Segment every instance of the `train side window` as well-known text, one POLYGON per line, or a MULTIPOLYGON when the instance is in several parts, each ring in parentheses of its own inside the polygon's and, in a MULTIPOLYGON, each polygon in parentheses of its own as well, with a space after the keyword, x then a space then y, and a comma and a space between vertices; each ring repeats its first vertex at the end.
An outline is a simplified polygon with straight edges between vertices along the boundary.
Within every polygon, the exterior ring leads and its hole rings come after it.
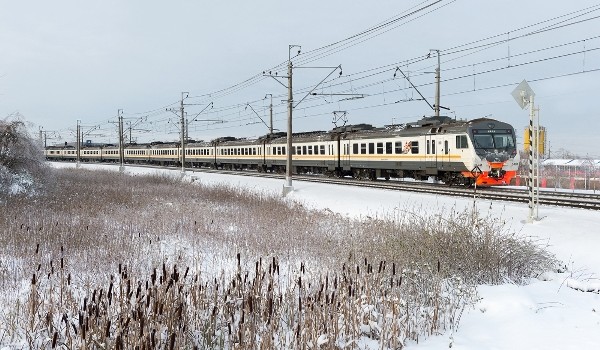
POLYGON ((396 141, 394 147, 395 147, 394 152, 396 154, 402 154, 403 152, 402 146, 402 142, 398 141, 396 141))
POLYGON ((286 148, 284 145, 281 149, 282 155, 286 155, 286 148))
POLYGON ((418 154, 419 152, 419 148, 418 141, 412 141, 411 144, 411 153, 414 154, 418 154))
POLYGON ((369 154, 375 154, 375 143, 369 143, 369 154))
POLYGON ((361 152, 359 153, 363 154, 367 154, 367 144, 363 143, 359 146, 361 146, 361 152))
POLYGON ((426 154, 430 154, 431 152, 430 144, 430 140, 426 140, 426 154))
POLYGON ((384 154, 384 147, 382 142, 378 142, 380 143, 377 143, 377 154, 384 154))
POLYGON ((302 146, 302 154, 305 155, 307 154, 307 148, 306 146, 302 146))
POLYGON ((385 153, 387 154, 391 154, 393 153, 392 142, 386 142, 386 146, 385 149, 386 147, 385 153))
POLYGON ((359 145, 357 144, 353 144, 353 154, 359 154, 359 145))
POLYGON ((468 148, 467 136, 465 135, 457 135, 456 138, 456 148, 459 149, 463 149, 468 148))
POLYGON ((320 154, 324 155, 325 153, 325 147, 324 145, 320 145, 319 147, 320 151, 320 154))
POLYGON ((445 140, 444 143, 444 154, 449 154, 449 144, 447 140, 445 140))
POLYGON ((308 155, 312 155, 313 153, 313 147, 314 146, 311 145, 307 146, 308 154, 308 155))
POLYGON ((436 154, 436 149, 435 140, 431 140, 431 152, 432 154, 436 154))

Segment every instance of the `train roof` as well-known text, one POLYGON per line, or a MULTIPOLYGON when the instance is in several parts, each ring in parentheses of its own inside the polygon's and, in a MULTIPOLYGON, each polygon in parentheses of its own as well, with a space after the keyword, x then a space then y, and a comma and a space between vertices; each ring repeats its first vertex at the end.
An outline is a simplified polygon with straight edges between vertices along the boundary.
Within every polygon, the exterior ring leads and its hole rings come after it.
MULTIPOLYGON (((440 134, 464 132, 476 128, 514 129, 510 124, 488 118, 478 118, 470 120, 458 120, 445 116, 425 117, 415 122, 400 124, 387 125, 383 127, 375 127, 369 124, 346 125, 334 128, 328 131, 316 131, 293 133, 294 142, 319 142, 332 140, 338 137, 345 139, 383 138, 392 136, 405 137, 418 136, 426 134, 440 134)), ((216 145, 226 146, 255 145, 263 143, 283 144, 287 143, 287 134, 283 132, 271 133, 255 139, 228 137, 215 138, 209 142, 203 141, 193 141, 186 143, 187 147, 208 147, 216 145)), ((133 144, 125 145, 125 148, 180 148, 180 142, 152 142, 144 144, 133 144)), ((119 147, 113 144, 95 145, 85 145, 81 148, 107 148, 111 149, 119 147)), ((45 147, 49 149, 75 149, 73 144, 56 145, 45 147)))

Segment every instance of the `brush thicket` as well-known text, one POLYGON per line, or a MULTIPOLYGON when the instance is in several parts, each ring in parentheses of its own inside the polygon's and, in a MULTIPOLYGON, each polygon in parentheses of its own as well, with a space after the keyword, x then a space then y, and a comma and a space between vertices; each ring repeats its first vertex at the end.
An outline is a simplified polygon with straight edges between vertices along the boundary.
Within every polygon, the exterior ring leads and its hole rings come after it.
POLYGON ((418 215, 407 210, 400 217, 358 220, 306 209, 300 204, 282 200, 275 194, 246 192, 225 186, 204 187, 163 176, 129 176, 117 173, 57 170, 55 186, 34 200, 14 199, 1 206, 0 243, 5 248, 0 261, 12 261, 8 268, 0 267, 0 290, 5 296, 0 315, 0 345, 22 344, 34 348, 148 348, 275 349, 342 348, 354 342, 375 342, 382 348, 401 348, 409 339, 414 341, 455 328, 465 307, 473 301, 476 283, 519 282, 549 267, 554 261, 544 250, 508 231, 500 220, 448 209, 442 214, 418 215))

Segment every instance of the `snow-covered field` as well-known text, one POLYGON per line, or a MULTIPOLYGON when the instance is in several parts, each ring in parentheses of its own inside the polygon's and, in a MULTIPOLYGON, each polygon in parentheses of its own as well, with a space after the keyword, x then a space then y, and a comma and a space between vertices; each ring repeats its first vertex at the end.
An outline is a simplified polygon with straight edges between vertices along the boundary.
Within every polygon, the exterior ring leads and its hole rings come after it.
MULTIPOLYGON (((505 217, 509 227, 524 237, 532 237, 548 247, 564 265, 561 271, 549 271, 525 286, 508 285, 492 286, 479 286, 480 302, 463 314, 458 331, 451 337, 450 333, 432 337, 417 344, 412 343, 409 347, 420 349, 436 349, 447 348, 452 342, 452 349, 597 349, 600 342, 600 212, 580 209, 570 209, 551 207, 541 207, 539 211, 540 220, 530 224, 526 223, 528 209, 526 204, 520 204, 477 200, 475 204, 483 214, 505 217)), ((294 190, 287 198, 299 201, 312 208, 329 210, 343 215, 355 217, 382 217, 393 218, 401 212, 424 212, 441 213, 450 208, 458 210, 473 206, 473 200, 432 195, 369 189, 294 181, 294 190)), ((266 179, 218 174, 197 173, 189 171, 185 174, 189 179, 207 184, 224 184, 262 191, 281 192, 283 180, 266 179)), ((126 167, 126 173, 143 174, 165 171, 174 172, 179 170, 160 170, 136 167, 126 167)), ((117 166, 86 164, 83 168, 111 168, 117 170, 117 166)), ((74 164, 53 163, 55 167, 74 166, 74 164)))

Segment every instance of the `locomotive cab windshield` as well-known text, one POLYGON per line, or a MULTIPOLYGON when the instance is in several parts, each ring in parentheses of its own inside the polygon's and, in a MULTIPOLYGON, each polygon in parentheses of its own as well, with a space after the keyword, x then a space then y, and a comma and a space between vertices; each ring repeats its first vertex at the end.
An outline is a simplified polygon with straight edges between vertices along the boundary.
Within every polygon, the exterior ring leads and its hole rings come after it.
POLYGON ((510 157, 516 155, 516 148, 515 135, 512 129, 472 129, 472 141, 477 155, 492 162, 504 161, 510 157))
POLYGON ((491 129, 485 130, 473 129, 473 141, 475 149, 484 149, 488 150, 493 149, 505 151, 509 151, 515 148, 515 144, 514 135, 512 130, 497 130, 491 129))

